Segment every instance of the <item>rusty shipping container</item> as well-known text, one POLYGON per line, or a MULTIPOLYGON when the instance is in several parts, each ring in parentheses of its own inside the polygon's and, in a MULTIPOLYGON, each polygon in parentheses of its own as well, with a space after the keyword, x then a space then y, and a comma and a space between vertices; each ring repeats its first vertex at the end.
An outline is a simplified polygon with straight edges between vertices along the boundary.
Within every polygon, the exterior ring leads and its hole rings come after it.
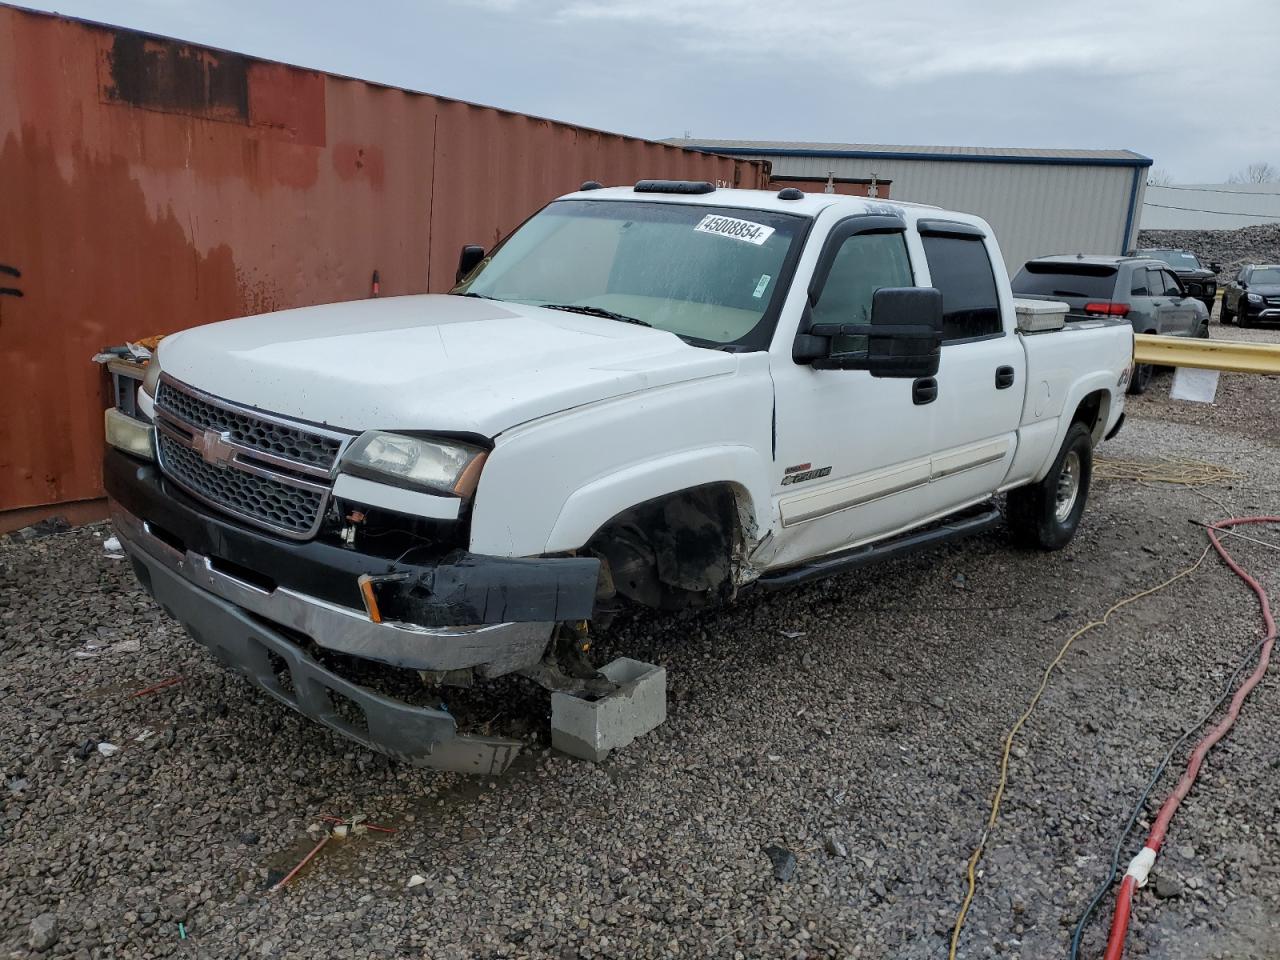
POLYGON ((370 296, 371 275, 378 270, 383 295, 447 290, 460 244, 492 244, 544 203, 589 178, 616 185, 647 177, 704 179, 729 185, 766 186, 767 166, 289 66, 115 28, 0 5, 0 332, 5 370, 0 382, 0 529, 13 528, 61 504, 58 512, 91 512, 101 493, 101 412, 107 402, 104 377, 88 358, 105 345, 252 313, 370 296))

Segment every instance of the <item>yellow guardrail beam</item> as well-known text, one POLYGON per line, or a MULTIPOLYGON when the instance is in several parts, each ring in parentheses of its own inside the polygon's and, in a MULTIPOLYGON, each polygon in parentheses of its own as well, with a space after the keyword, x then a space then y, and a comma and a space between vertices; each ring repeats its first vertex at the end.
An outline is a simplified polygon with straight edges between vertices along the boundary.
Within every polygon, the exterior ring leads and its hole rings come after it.
POLYGON ((1248 373, 1280 375, 1280 344, 1275 344, 1173 337, 1144 334, 1134 336, 1134 361, 1138 363, 1199 368, 1248 373))

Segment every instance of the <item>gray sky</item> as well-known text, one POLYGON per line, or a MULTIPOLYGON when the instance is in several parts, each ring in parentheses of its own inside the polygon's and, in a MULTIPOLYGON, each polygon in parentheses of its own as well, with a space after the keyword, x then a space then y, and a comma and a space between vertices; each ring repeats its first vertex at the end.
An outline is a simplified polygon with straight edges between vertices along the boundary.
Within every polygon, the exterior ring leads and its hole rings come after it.
POLYGON ((951 145, 1128 148, 1150 156, 1178 182, 1220 181, 1253 160, 1280 164, 1280 4, 1273 0, 1085 0, 1051 5, 1031 0, 906 0, 892 3, 851 0, 471 0, 203 0, 27 0, 25 4, 311 67, 639 136, 808 140, 951 145))

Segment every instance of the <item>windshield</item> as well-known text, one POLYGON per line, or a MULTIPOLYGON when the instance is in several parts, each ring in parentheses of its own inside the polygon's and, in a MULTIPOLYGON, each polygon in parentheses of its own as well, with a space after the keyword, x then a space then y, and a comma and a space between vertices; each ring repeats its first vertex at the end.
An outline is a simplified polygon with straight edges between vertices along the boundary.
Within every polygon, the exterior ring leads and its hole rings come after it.
POLYGON ((1251 272, 1248 282, 1257 285, 1280 285, 1280 266, 1272 266, 1263 268, 1256 268, 1251 272))
POLYGON ((1166 250, 1148 250, 1144 255, 1159 260, 1176 269, 1191 270, 1202 269, 1198 259, 1192 254, 1180 251, 1166 250))
POLYGON ((785 288, 809 220, 803 217, 752 210, 657 202, 569 200, 552 203, 513 233, 452 292, 534 305, 547 305, 640 322, 706 345, 735 344, 758 350, 767 347, 785 288))

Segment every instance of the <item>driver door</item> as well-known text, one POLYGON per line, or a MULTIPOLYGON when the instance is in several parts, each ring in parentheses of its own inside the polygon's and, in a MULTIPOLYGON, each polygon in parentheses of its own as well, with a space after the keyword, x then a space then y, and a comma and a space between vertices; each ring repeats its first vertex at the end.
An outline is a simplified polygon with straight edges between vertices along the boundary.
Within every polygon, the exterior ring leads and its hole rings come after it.
MULTIPOLYGON (((774 509, 781 522, 775 529, 775 548, 766 565, 775 569, 883 536, 918 521, 929 512, 931 458, 934 442, 936 386, 919 380, 873 377, 865 370, 823 370, 776 356, 772 370, 777 403, 774 509)), ((873 292, 880 288, 916 286, 901 219, 866 215, 836 225, 828 244, 838 244, 830 271, 812 309, 812 323, 870 323, 873 292)), ((839 348, 851 352, 862 347, 852 337, 839 348)))

